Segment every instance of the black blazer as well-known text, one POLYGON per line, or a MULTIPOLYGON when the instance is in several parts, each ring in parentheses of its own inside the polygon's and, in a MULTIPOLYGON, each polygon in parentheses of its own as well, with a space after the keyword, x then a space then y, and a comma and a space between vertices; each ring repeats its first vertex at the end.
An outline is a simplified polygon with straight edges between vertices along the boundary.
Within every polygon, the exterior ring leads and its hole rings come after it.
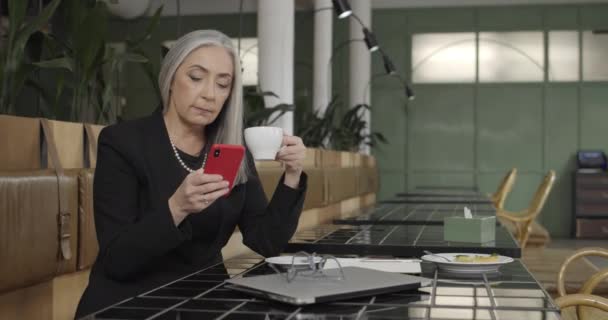
POLYGON ((188 173, 178 162, 172 150, 162 114, 155 113, 151 116, 103 128, 99 136, 97 164, 94 182, 94 200, 95 220, 99 249, 99 254, 92 268, 88 285, 79 303, 76 316, 83 316, 186 275, 214 263, 222 262, 221 250, 238 226, 243 235, 243 243, 261 255, 272 256, 280 253, 296 229, 305 196, 306 176, 303 172, 298 190, 287 187, 281 178, 270 203, 266 198, 250 154, 246 153, 253 172, 247 183, 235 186, 228 197, 219 199, 208 208, 199 213, 189 215, 177 228, 174 224, 168 205, 168 201, 188 173))

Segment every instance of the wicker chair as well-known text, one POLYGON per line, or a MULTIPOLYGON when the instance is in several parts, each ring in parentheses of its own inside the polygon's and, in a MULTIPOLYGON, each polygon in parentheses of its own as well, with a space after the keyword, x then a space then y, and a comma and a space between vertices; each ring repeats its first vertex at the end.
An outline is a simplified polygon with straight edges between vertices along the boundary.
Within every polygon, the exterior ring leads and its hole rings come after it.
POLYGON ((543 181, 538 188, 528 208, 518 212, 513 212, 503 209, 497 209, 497 217, 503 221, 503 222, 515 224, 516 230, 515 235, 522 249, 525 248, 529 238, 532 224, 542 210, 555 181, 556 176, 555 171, 550 170, 544 178, 543 181))
POLYGON ((504 204, 508 195, 513 188, 516 179, 517 173, 517 168, 512 168, 503 178, 496 191, 496 192, 491 195, 491 199, 494 205, 498 209, 504 209, 504 204))
POLYGON ((608 313, 608 299, 597 295, 592 294, 593 290, 603 281, 608 279, 608 267, 600 270, 589 278, 584 284, 577 294, 567 294, 565 287, 565 273, 569 264, 578 259, 585 256, 599 256, 608 258, 608 249, 596 247, 590 247, 577 250, 563 262, 559 271, 557 278, 557 288, 559 297, 555 301, 560 308, 564 308, 572 306, 576 306, 577 315, 579 320, 596 319, 597 315, 592 316, 587 308, 580 308, 583 306, 592 307, 608 313))

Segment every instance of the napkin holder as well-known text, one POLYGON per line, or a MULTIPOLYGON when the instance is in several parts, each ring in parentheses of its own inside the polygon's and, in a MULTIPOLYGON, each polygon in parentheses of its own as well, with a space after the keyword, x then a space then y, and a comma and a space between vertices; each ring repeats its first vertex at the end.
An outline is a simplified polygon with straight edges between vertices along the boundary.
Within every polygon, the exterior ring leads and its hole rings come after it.
POLYGON ((458 242, 481 243, 489 242, 495 240, 496 216, 474 216, 470 218, 466 218, 462 216, 453 216, 444 218, 444 240, 447 241, 458 242))

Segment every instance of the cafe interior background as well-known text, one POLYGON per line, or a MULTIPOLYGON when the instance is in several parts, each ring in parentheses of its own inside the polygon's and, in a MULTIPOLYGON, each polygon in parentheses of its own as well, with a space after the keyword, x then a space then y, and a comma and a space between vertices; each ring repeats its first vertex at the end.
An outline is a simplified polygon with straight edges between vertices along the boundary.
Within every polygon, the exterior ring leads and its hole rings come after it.
MULTIPOLYGON (((239 47, 244 73, 247 125, 276 125, 303 137, 308 146, 306 168, 321 172, 303 213, 298 231, 311 228, 409 190, 463 188, 493 195, 509 170, 517 168, 517 177, 503 207, 513 213, 528 208, 546 172, 554 170, 557 177, 540 213, 534 218, 523 252, 523 262, 551 295, 557 298, 556 283, 560 265, 579 248, 599 247, 608 258, 608 177, 606 170, 608 99, 608 1, 548 0, 350 0, 355 17, 339 18, 329 0, 184 0, 28 1, 6 0, 1 2, 2 93, 0 103, 0 319, 70 319, 96 253, 90 194, 97 135, 104 126, 150 114, 159 106, 156 79, 162 55, 177 37, 195 29, 217 29, 229 35, 239 47), (50 178, 58 171, 76 177, 70 190, 62 193, 50 178), (575 178, 581 169, 597 179, 589 191, 575 178), (73 209, 71 215, 62 215, 61 204, 73 209), (68 192, 66 204, 55 198, 68 192)), ((608 259, 584 257, 569 275, 571 290, 578 290, 592 273, 608 268, 608 259)), ((257 165, 266 190, 275 185, 277 168, 265 162, 257 165)), ((239 242, 238 230, 224 253, 226 259, 247 252, 239 242)), ((605 297, 608 286, 605 279, 593 293, 605 297)))

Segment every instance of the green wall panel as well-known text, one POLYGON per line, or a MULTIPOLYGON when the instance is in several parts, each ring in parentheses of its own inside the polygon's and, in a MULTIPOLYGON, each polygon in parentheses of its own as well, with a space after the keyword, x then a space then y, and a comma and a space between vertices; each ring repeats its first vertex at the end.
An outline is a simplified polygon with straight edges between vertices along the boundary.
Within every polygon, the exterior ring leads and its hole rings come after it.
POLYGON ((477 151, 478 167, 480 171, 505 171, 512 167, 516 167, 520 170, 525 170, 541 171, 542 165, 542 99, 542 89, 540 85, 529 84, 523 85, 515 85, 503 84, 479 86, 478 95, 477 119, 478 131, 478 147, 477 151))
POLYGON ((478 27, 480 31, 504 31, 527 30, 541 30, 543 25, 542 22, 542 8, 535 6, 509 7, 495 6, 478 9, 478 27))
POLYGON ((436 171, 434 172, 419 172, 411 173, 407 182, 409 190, 427 187, 460 187, 473 188, 475 185, 474 177, 473 173, 463 173, 455 172, 436 171))
POLYGON ((580 8, 580 25, 583 30, 588 29, 592 29, 601 28, 605 29, 608 28, 608 6, 604 5, 588 5, 580 8))
POLYGON ((380 170, 380 189, 377 196, 377 200, 384 200, 389 199, 394 197, 396 193, 401 191, 406 190, 405 185, 406 176, 404 171, 396 170, 380 170))
POLYGON ((581 123, 582 123, 581 132, 581 148, 608 150, 608 134, 606 129, 608 128, 608 84, 596 84, 590 83, 582 86, 581 123))
MULTIPOLYGON (((410 56, 411 54, 409 44, 408 33, 409 29, 408 24, 408 17, 399 10, 378 10, 374 12, 372 23, 372 29, 383 50, 391 59, 399 73, 407 76, 409 67, 410 56), (399 33, 394 31, 399 29, 399 33)), ((382 57, 379 51, 371 54, 372 71, 372 75, 378 75, 385 74, 382 57)), ((400 88, 400 83, 394 79, 391 81, 382 81, 386 84, 382 88, 388 86, 394 88, 400 88)), ((375 86, 380 81, 374 81, 375 86)))
POLYGON ((574 154, 578 147, 578 86, 574 84, 552 84, 547 86, 546 91, 545 122, 545 171, 552 169, 556 171, 557 179, 549 199, 546 204, 546 208, 541 216, 543 224, 553 235, 565 237, 569 235, 572 203, 572 173, 575 168, 574 154))
POLYGON ((472 31, 475 27, 474 10, 462 8, 435 8, 431 9, 423 9, 413 10, 408 13, 409 26, 408 29, 412 32, 441 32, 472 31))
POLYGON ((372 99, 372 107, 374 111, 372 119, 372 130, 383 134, 388 141, 388 144, 380 144, 374 148, 373 152, 377 159, 378 165, 381 168, 393 171, 406 171, 406 113, 404 105, 404 99, 401 93, 396 90, 388 90, 376 91, 372 99), (382 108, 379 113, 378 108, 382 108))
POLYGON ((573 212, 572 207, 573 187, 572 172, 564 172, 562 173, 557 173, 557 177, 556 181, 543 210, 541 213, 540 220, 545 228, 551 232, 552 236, 561 237, 569 237, 573 212))
POLYGON ((559 29, 572 30, 578 30, 578 10, 579 9, 565 6, 562 7, 556 6, 554 7, 549 7, 545 9, 544 18, 544 24, 546 29, 551 30, 559 29))
POLYGON ((420 85, 416 87, 418 98, 410 109, 410 147, 409 151, 411 163, 410 170, 426 169, 442 171, 447 170, 473 170, 474 160, 474 87, 470 85, 428 85, 424 86, 420 85))
POLYGON ((574 169, 571 161, 578 146, 578 89, 577 85, 569 84, 558 84, 556 85, 548 85, 546 91, 545 122, 545 168, 555 170, 562 173, 574 169))

